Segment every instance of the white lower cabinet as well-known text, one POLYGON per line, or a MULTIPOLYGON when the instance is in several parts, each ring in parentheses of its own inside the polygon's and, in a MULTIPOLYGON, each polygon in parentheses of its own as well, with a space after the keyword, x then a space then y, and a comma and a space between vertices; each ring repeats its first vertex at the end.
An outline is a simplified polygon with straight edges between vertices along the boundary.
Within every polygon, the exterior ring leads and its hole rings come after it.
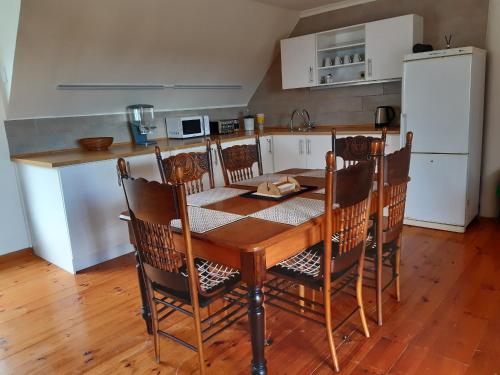
POLYGON ((305 140, 303 136, 291 135, 273 135, 274 159, 274 170, 277 172, 292 168, 306 168, 305 147, 305 140))
POLYGON ((331 150, 331 137, 328 135, 300 135, 278 135, 273 137, 274 151, 274 163, 275 171, 280 171, 292 168, 297 168, 320 169, 325 167, 325 156, 327 152, 331 150))
POLYGON ((273 173, 275 169, 274 168, 274 155, 273 151, 274 151, 273 137, 271 136, 260 137, 261 150, 263 169, 263 173, 273 173))

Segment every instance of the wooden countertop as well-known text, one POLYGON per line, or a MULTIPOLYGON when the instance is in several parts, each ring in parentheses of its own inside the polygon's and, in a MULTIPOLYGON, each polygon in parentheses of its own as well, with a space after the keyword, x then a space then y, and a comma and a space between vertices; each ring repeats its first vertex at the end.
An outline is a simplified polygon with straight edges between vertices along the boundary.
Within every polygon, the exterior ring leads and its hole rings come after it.
MULTIPOLYGON (((129 157, 154 153, 154 145, 146 147, 137 145, 130 143, 112 145, 107 151, 87 151, 80 148, 37 153, 15 155, 11 156, 11 160, 15 162, 24 163, 47 168, 54 168, 105 160, 116 159, 123 157, 129 157)), ((375 129, 373 125, 353 125, 351 126, 344 125, 340 126, 319 126, 308 132, 291 132, 286 128, 266 128, 263 132, 259 132, 261 136, 274 135, 327 135, 331 133, 332 128, 336 128, 339 135, 362 134, 380 134, 380 130, 375 129)), ((163 152, 183 149, 204 146, 206 141, 206 137, 200 137, 189 139, 171 139, 165 138, 157 140, 157 144, 163 152)), ((219 137, 222 143, 227 142, 250 138, 255 136, 255 132, 239 132, 237 133, 210 137, 213 142, 219 137)), ((400 134, 399 128, 393 128, 388 130, 388 134, 400 134)))

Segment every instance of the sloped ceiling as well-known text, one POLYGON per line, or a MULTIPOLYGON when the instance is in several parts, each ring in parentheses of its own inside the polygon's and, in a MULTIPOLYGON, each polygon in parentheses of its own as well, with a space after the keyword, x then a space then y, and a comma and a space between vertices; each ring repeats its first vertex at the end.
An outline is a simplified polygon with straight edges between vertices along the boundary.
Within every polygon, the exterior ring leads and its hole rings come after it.
POLYGON ((136 103, 151 103, 161 110, 238 105, 246 105, 265 73, 278 49, 280 39, 287 37, 300 16, 296 11, 248 0, 22 0, 21 12, 8 119, 124 112, 126 105, 136 103), (241 90, 217 90, 209 89, 187 90, 62 91, 56 89, 57 84, 236 84, 244 86, 241 90))

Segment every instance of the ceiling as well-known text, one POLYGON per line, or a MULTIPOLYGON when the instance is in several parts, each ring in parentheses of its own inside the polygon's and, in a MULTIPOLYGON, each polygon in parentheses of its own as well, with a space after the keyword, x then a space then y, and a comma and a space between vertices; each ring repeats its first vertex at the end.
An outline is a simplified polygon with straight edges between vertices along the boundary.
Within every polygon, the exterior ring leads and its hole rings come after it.
POLYGON ((301 11, 327 5, 341 2, 345 2, 345 0, 254 0, 256 1, 273 5, 284 8, 301 11))

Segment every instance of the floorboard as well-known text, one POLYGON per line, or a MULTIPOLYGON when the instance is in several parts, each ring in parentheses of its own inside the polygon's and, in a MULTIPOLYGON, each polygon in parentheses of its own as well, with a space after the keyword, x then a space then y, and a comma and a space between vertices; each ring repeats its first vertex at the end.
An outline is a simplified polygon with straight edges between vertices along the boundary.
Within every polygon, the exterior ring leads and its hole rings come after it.
MULTIPOLYGON (((371 337, 367 340, 360 330, 359 314, 355 314, 335 335, 342 374, 385 374, 398 375, 429 374, 436 375, 500 374, 500 221, 483 219, 473 223, 465 235, 405 226, 402 259, 402 301, 397 304, 391 287, 384 294, 384 325, 380 327, 375 324, 374 289, 365 287, 364 296, 371 337)), ((140 313, 140 299, 133 256, 129 255, 104 263, 73 276, 26 251, 0 257, 0 374, 7 374, 190 374, 197 373, 197 356, 183 347, 163 339, 161 344, 162 362, 158 365, 153 361, 152 339, 146 333, 140 313)), ((324 327, 269 306, 266 311, 268 331, 274 342, 265 350, 270 374, 309 374, 320 375, 333 373, 324 327)), ((251 350, 246 317, 206 344, 206 358, 210 374, 248 374, 251 350)), ((168 326, 189 338, 194 339, 191 321, 183 316, 167 321, 168 326)), ((334 301, 336 311, 342 311, 349 297, 340 297, 334 301)))

